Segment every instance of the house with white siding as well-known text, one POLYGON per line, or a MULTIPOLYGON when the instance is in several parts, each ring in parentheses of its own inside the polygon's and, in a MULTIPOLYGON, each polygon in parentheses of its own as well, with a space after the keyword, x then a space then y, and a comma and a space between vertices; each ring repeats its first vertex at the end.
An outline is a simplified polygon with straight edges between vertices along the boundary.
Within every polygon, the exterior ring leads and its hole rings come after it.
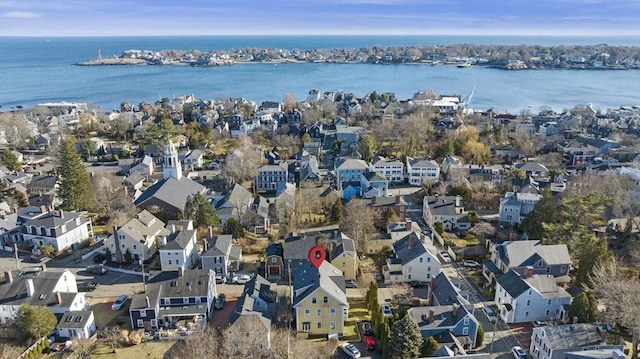
POLYGON ((404 181, 404 166, 402 162, 398 160, 394 159, 387 159, 378 155, 372 162, 369 169, 373 172, 377 172, 381 174, 391 182, 396 183, 400 183, 404 181))
POLYGON ((426 181, 430 181, 436 184, 440 179, 440 168, 438 164, 434 161, 430 160, 422 160, 410 158, 408 156, 406 166, 407 164, 407 171, 409 180, 409 184, 415 186, 421 186, 426 181))

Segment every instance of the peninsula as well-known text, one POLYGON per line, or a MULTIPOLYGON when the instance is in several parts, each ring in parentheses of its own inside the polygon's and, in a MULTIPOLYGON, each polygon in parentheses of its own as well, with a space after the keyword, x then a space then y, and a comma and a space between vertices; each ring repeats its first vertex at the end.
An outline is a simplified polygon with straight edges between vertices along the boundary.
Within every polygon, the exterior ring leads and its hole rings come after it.
POLYGON ((552 46, 548 47, 531 45, 488 45, 456 44, 454 45, 410 46, 386 47, 376 46, 356 48, 314 49, 309 50, 274 48, 253 48, 203 51, 199 50, 127 50, 118 56, 88 60, 76 65, 84 66, 125 65, 176 65, 199 66, 219 66, 246 63, 310 63, 375 64, 404 64, 449 65, 462 67, 480 66, 512 70, 541 69, 574 69, 617 70, 640 69, 640 47, 599 45, 579 46, 552 46))

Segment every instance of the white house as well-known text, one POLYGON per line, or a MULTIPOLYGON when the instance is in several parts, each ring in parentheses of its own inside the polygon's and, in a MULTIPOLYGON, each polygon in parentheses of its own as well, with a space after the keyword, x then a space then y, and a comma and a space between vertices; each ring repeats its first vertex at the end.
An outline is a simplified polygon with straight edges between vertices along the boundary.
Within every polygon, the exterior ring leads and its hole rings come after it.
POLYGON ((134 165, 129 168, 129 174, 138 174, 144 177, 153 175, 154 171, 154 166, 153 159, 150 155, 145 155, 140 162, 135 163, 134 165))
POLYGON ((542 195, 533 193, 525 193, 519 192, 515 193, 511 192, 507 192, 500 202, 499 216, 500 222, 507 223, 522 223, 524 216, 532 211, 535 205, 542 197, 542 195))
POLYGON ((370 165, 370 172, 377 172, 381 174, 391 182, 399 183, 404 181, 404 166, 402 162, 398 160, 392 159, 386 159, 383 157, 379 157, 373 161, 370 165))
POLYGON ((125 261, 127 251, 134 261, 145 260, 151 257, 155 252, 163 235, 167 233, 164 227, 164 223, 147 211, 143 210, 123 226, 119 228, 114 228, 114 233, 105 239, 105 248, 111 257, 110 260, 121 263, 125 261))
POLYGON ((172 224, 169 234, 162 237, 159 251, 160 262, 162 271, 172 271, 180 269, 192 269, 197 260, 196 230, 183 228, 177 232, 172 224))
POLYGON ((238 270, 242 257, 242 251, 240 246, 235 244, 235 241, 231 235, 220 235, 216 236, 211 236, 209 240, 205 239, 203 253, 201 256, 202 264, 202 268, 213 270, 217 276, 225 278, 228 277, 230 270, 238 270))
POLYGON ((607 330, 605 325, 597 323, 577 323, 571 324, 548 326, 544 326, 533 328, 529 353, 533 359, 554 359, 577 358, 627 358, 622 351, 624 349, 624 345, 609 345, 604 340, 607 336, 607 330), (611 349, 619 349, 621 356, 590 356, 588 351, 593 350, 601 350, 603 349, 609 349, 608 353, 611 354, 611 349), (568 356, 572 352, 576 352, 574 356, 568 356))
POLYGON ((495 301, 499 309, 499 315, 505 323, 519 323, 553 319, 560 320, 565 319, 564 306, 571 303, 572 297, 567 291, 557 285, 555 278, 551 275, 544 275, 534 274, 533 268, 529 267, 524 270, 522 274, 515 270, 512 270, 498 278, 496 282, 495 301))
POLYGON ((192 170, 196 168, 201 168, 203 165, 203 153, 200 149, 196 149, 191 151, 190 151, 188 155, 184 158, 183 162, 186 169, 190 169, 192 170))
POLYGON ((425 196, 423 200, 423 218, 431 229, 438 222, 443 223, 445 231, 460 230, 467 230, 471 227, 471 223, 469 219, 468 214, 465 210, 463 204, 462 197, 458 196, 425 196))
POLYGON ((55 210, 27 221, 24 224, 22 230, 22 239, 27 242, 38 248, 42 245, 52 245, 56 251, 61 251, 69 248, 75 244, 79 244, 93 236, 91 220, 87 218, 80 212, 72 212, 60 210, 55 210))
POLYGON ((387 263, 384 270, 385 283, 405 283, 415 281, 428 282, 440 273, 440 263, 436 256, 434 248, 429 249, 420 239, 419 234, 412 232, 403 238, 397 241, 393 245, 393 257, 387 258, 387 263))
POLYGON ((79 311, 88 310, 89 306, 84 293, 78 293, 75 275, 67 269, 60 271, 49 271, 43 264, 41 268, 30 268, 13 271, 5 271, 3 280, 0 284, 0 319, 0 324, 10 324, 21 305, 38 306, 47 306, 56 314, 61 314, 71 311, 79 311))
POLYGON ((56 329, 60 337, 72 339, 86 339, 92 336, 96 331, 96 325, 93 311, 89 310, 90 311, 70 311, 65 313, 57 324, 56 329))
POLYGON ((411 158, 407 158, 407 170, 409 178, 409 184, 415 186, 420 186, 426 181, 431 181, 435 183, 439 181, 440 177, 440 168, 436 162, 431 160, 420 160, 411 158))

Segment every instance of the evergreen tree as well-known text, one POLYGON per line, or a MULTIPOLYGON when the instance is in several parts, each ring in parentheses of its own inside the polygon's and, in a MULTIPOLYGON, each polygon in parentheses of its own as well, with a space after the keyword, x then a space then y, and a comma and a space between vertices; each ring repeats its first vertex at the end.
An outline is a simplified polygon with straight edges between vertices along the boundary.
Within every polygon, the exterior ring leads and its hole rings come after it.
POLYGON ((395 359, 410 359, 418 357, 420 354, 423 339, 419 328, 412 316, 407 313, 402 319, 395 321, 391 327, 390 342, 389 344, 391 352, 391 356, 395 359))
POLYGON ((526 215, 521 224, 520 228, 527 233, 528 238, 533 239, 542 239, 544 234, 543 223, 551 223, 557 220, 558 212, 558 206, 554 199, 551 191, 548 189, 544 191, 543 196, 534 206, 531 212, 526 215))
POLYGON ((55 315, 49 307, 45 306, 36 306, 22 305, 15 314, 15 324, 22 337, 27 343, 38 339, 48 334, 56 327, 57 321, 55 315))
POLYGON ((338 222, 338 223, 342 221, 344 214, 343 206, 341 198, 337 198, 332 206, 330 214, 330 220, 333 222, 338 222))
POLYGON ((11 171, 19 171, 21 170, 22 166, 18 160, 17 156, 10 150, 6 149, 1 152, 0 153, 0 161, 5 167, 11 171))
POLYGON ((393 207, 389 206, 385 212, 383 214, 383 222, 386 230, 386 226, 390 223, 397 222, 399 219, 393 207))
POLYGON ((245 235, 245 230, 244 228, 238 220, 234 218, 230 218, 225 225, 224 229, 224 233, 226 234, 230 234, 235 238, 243 238, 245 235))
POLYGON ((362 157, 364 161, 369 162, 374 155, 375 153, 375 142, 372 136, 370 135, 364 135, 360 140, 360 150, 362 157))
POLYGON ((373 315, 374 310, 379 307, 378 300, 378 286, 377 282, 371 280, 369 288, 366 295, 366 303, 369 310, 373 315))
POLYGON ((380 346, 382 349, 382 355, 383 359, 392 359, 392 351, 390 346, 391 336, 390 328, 388 322, 385 320, 382 326, 382 329, 379 335, 378 335, 380 346))
POLYGON ((579 323, 589 323, 593 322, 597 320, 597 300, 592 293, 583 292, 576 296, 569 307, 568 316, 569 314, 569 321, 576 317, 579 323))
POLYGON ((215 226, 220 222, 214 208, 208 199, 202 193, 197 193, 188 197, 185 205, 184 218, 187 219, 193 220, 195 228, 201 228, 209 226, 215 226))
POLYGON ((481 324, 477 327, 477 331, 475 345, 476 348, 482 346, 484 342, 484 336, 485 334, 484 329, 481 324))
MULTIPOLYGON (((431 336, 422 341, 423 342, 421 348, 421 356, 428 357, 432 355, 433 353, 439 349, 439 343, 431 336)), ((483 327, 482 326, 478 326, 479 330, 483 327)))
POLYGON ((608 248, 607 240, 599 238, 592 234, 588 234, 577 244, 575 252, 578 260, 578 267, 576 275, 576 284, 581 285, 588 284, 590 278, 593 270, 597 265, 610 263, 616 260, 615 259, 613 253, 608 248))
POLYGON ((61 141, 59 153, 58 173, 60 176, 59 191, 59 195, 63 202, 61 207, 65 210, 77 211, 80 210, 85 210, 91 206, 94 198, 94 193, 90 187, 90 177, 83 164, 82 160, 75 147, 76 140, 72 138, 61 141))

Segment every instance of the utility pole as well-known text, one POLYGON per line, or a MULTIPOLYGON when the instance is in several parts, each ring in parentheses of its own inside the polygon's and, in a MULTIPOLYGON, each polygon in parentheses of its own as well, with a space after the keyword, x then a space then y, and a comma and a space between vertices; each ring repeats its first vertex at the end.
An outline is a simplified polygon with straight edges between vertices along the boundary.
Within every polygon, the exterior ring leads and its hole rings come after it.
POLYGON ((14 243, 14 251, 16 263, 16 269, 19 270, 20 268, 20 263, 18 255, 18 250, 17 243, 14 243))
POLYGON ((143 292, 144 293, 146 293, 146 281, 144 269, 144 261, 142 258, 140 259, 142 274, 143 292))

